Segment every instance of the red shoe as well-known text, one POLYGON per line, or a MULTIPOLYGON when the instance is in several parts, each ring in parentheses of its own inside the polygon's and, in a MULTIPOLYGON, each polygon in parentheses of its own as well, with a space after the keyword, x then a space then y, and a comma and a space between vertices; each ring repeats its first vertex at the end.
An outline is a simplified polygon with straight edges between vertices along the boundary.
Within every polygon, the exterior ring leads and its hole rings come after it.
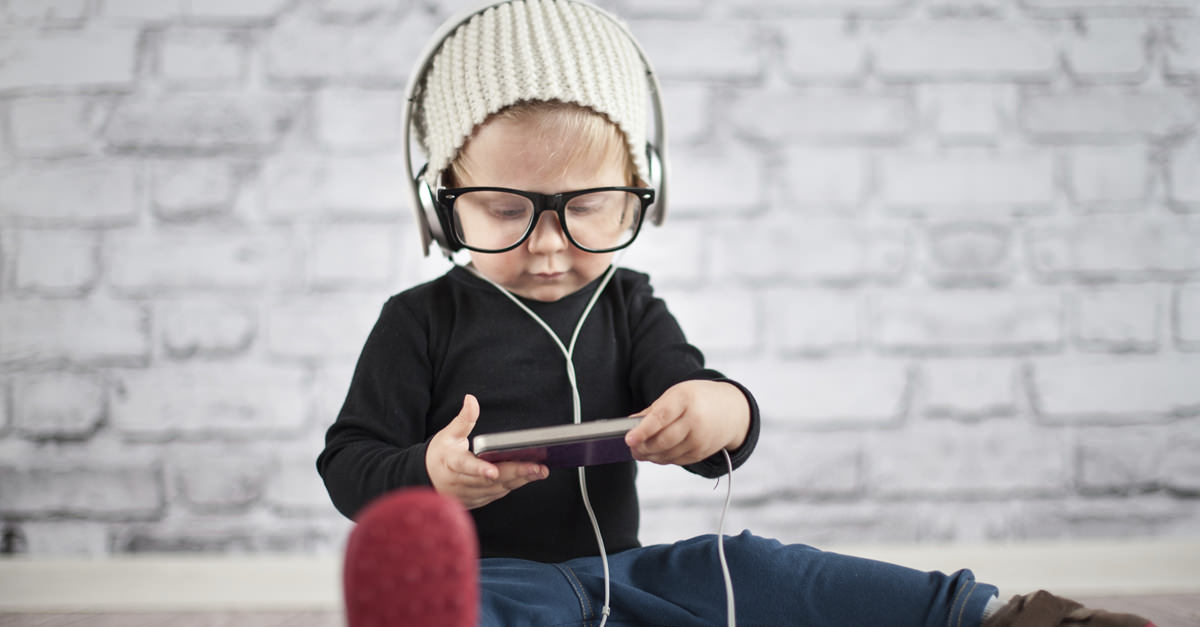
POLYGON ((1139 616, 1086 608, 1077 602, 1040 590, 1032 594, 1015 596, 992 616, 983 622, 983 627, 1154 627, 1154 623, 1139 616))
POLYGON ((395 627, 409 625, 419 626, 476 627, 478 611, 478 545, 471 518, 460 504, 427 488, 401 490, 381 497, 362 511, 348 539, 343 574, 343 588, 347 620, 349 627, 395 627))

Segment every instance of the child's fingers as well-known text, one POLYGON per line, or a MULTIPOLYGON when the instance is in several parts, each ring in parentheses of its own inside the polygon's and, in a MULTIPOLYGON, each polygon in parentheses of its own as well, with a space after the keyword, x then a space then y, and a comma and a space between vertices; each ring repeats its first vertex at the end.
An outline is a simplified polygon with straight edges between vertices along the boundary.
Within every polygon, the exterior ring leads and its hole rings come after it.
POLYGON ((675 420, 670 422, 644 440, 631 447, 636 457, 650 461, 656 461, 656 458, 684 444, 692 433, 685 421, 675 420))
POLYGON ((661 407, 656 403, 646 410, 640 423, 626 434, 625 442, 632 449, 636 449, 655 437, 671 424, 677 420, 678 414, 661 407))
POLYGON ((462 408, 459 413, 444 429, 450 435, 458 439, 464 439, 468 438, 473 429, 480 415, 480 408, 477 400, 472 394, 465 394, 462 408))
POLYGON ((465 478, 480 478, 480 485, 496 481, 500 476, 500 471, 495 465, 481 459, 465 451, 460 454, 453 456, 447 460, 447 465, 452 471, 465 478))
POLYGON ((510 491, 532 482, 546 478, 549 474, 548 468, 539 464, 513 462, 515 463, 503 463, 498 465, 500 472, 499 483, 510 491))

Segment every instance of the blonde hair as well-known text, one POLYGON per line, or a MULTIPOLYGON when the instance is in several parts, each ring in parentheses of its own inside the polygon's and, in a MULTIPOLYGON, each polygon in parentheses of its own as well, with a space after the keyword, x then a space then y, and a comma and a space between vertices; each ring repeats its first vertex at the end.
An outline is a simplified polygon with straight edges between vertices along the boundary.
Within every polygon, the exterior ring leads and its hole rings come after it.
MULTIPOLYGON (((634 185, 639 184, 636 165, 631 155, 631 147, 627 145, 625 135, 620 128, 605 115, 582 105, 556 100, 523 100, 502 109, 486 118, 477 129, 497 119, 531 124, 534 133, 541 137, 579 137, 579 141, 571 142, 561 146, 561 152, 556 151, 557 161, 565 169, 583 157, 600 153, 613 156, 622 155, 625 167, 625 184, 634 185)), ((462 157, 464 150, 460 149, 443 174, 443 183, 447 186, 453 186, 464 180, 469 173, 462 157)))

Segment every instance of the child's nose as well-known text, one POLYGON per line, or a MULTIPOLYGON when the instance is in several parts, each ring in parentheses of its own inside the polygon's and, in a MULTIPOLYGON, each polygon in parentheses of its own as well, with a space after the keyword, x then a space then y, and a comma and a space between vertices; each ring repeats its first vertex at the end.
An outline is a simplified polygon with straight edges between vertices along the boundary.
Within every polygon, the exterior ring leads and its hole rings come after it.
POLYGON ((557 215, 546 211, 541 216, 529 238, 529 250, 534 253, 544 254, 557 252, 564 249, 569 243, 559 223, 557 215))

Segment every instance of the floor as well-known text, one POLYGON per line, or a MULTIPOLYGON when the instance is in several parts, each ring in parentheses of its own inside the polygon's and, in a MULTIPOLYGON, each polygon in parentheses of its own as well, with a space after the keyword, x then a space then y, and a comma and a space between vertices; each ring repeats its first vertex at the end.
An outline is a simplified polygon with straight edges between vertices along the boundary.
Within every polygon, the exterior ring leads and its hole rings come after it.
MULTIPOLYGON (((124 613, 0 614, 0 627, 201 627, 341 627, 343 623, 340 613, 332 611, 287 611, 283 612, 178 612, 164 613, 152 612, 124 613)), ((1148 617, 1160 627, 1195 627, 1200 625, 1200 594, 1184 595, 1095 596, 1078 597, 1077 600, 1089 606, 1135 613, 1148 617)))

